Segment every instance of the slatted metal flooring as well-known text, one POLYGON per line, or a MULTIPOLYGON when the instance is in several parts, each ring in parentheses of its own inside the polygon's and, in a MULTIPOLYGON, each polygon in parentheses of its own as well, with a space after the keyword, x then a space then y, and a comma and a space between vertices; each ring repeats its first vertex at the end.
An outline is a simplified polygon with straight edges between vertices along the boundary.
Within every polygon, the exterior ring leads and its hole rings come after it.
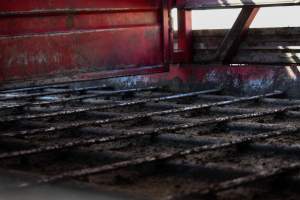
POLYGON ((1 171, 16 171, 35 176, 31 181, 19 179, 15 184, 3 185, 1 189, 17 191, 46 184, 63 184, 77 181, 92 185, 100 189, 128 195, 137 199, 203 199, 207 198, 232 199, 282 199, 285 195, 298 200, 298 173, 300 169, 299 155, 300 101, 287 99, 283 91, 275 91, 260 95, 245 97, 224 96, 224 90, 217 88, 187 93, 170 91, 166 88, 153 87, 128 89, 100 85, 75 88, 71 85, 55 86, 50 86, 0 91, 0 110, 1 114, 0 165, 1 171))

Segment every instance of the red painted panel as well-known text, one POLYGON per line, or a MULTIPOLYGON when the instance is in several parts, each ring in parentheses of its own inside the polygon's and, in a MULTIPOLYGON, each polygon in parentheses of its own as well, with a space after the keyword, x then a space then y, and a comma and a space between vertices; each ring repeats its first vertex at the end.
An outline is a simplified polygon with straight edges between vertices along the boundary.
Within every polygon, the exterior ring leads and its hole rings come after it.
POLYGON ((88 71, 88 69, 99 68, 99 70, 116 69, 123 67, 132 67, 154 65, 162 62, 162 54, 159 53, 161 48, 160 37, 160 27, 156 26, 140 26, 142 27, 99 30, 81 31, 66 33, 56 33, 45 35, 22 36, 10 37, 2 37, 0 40, 0 45, 2 48, 0 55, 0 62, 2 79, 13 78, 23 78, 27 76, 39 76, 43 74, 47 75, 61 71, 71 70, 80 68, 84 71, 88 71))
POLYGON ((184 63, 191 63, 192 61, 192 56, 193 58, 192 51, 193 48, 192 43, 192 15, 191 11, 186 10, 182 9, 178 9, 178 49, 176 53, 173 54, 174 58, 173 58, 175 62, 184 63))
POLYGON ((160 8, 161 6, 161 1, 157 0, 1 0, 0 5, 1 11, 34 11, 38 10, 57 9, 80 9, 84 8, 101 9, 132 9, 151 8, 155 7, 160 8))
POLYGON ((149 66, 166 66, 167 61, 165 55, 168 50, 168 33, 165 26, 169 16, 164 14, 168 12, 168 7, 163 7, 163 0, 58 0, 0 0, 0 81, 9 81, 19 79, 32 79, 59 73, 68 75, 72 72, 79 71, 84 73, 123 69, 125 74, 130 75, 130 70, 142 68, 149 66))
POLYGON ((132 26, 157 24, 159 24, 158 15, 159 13, 156 11, 147 11, 139 12, 127 12, 97 13, 74 14, 60 15, 54 15, 50 16, 46 15, 37 17, 38 16, 21 16, 23 15, 4 17, 0 18, 0 35, 17 35, 29 33, 37 33, 54 32, 72 30, 95 29, 106 28, 125 27, 132 26))

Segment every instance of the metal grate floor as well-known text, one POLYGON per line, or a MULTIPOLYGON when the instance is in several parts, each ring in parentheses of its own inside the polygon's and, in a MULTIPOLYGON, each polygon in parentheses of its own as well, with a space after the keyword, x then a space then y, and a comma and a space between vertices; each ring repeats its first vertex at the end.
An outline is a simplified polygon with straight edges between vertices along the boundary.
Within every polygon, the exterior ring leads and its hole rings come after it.
POLYGON ((0 133, 0 171, 26 174, 33 177, 29 180, 20 178, 11 184, 2 184, 0 190, 20 191, 28 188, 50 184, 61 185, 77 182, 83 183, 100 190, 128 196, 133 199, 230 199, 299 199, 299 177, 300 165, 299 156, 300 100, 286 99, 283 92, 276 91, 261 95, 245 97, 224 96, 222 89, 215 89, 185 93, 170 91, 166 88, 151 87, 147 88, 125 89, 102 86, 75 88, 70 85, 50 86, 0 91, 1 128, 0 133))

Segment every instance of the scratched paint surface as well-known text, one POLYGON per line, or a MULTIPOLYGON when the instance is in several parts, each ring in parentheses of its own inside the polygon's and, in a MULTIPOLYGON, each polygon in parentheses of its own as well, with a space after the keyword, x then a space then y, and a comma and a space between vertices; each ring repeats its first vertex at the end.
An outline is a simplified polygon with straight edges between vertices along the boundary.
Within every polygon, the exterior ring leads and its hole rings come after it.
MULTIPOLYGON (((291 75, 291 70, 287 70, 287 67, 277 66, 257 66, 253 65, 237 67, 220 66, 214 65, 206 66, 200 65, 186 66, 172 65, 169 72, 157 74, 132 77, 120 78, 111 80, 110 84, 116 84, 119 86, 138 87, 155 85, 156 86, 167 86, 174 90, 186 91, 208 89, 220 87, 224 89, 224 94, 247 95, 252 95, 265 93, 269 91, 279 90, 286 91, 287 96, 292 97, 300 97, 299 84, 300 78, 299 74, 291 75)), ((297 70, 296 66, 293 70, 297 70)))
POLYGON ((162 10, 162 5, 160 0, 129 0, 117 1, 103 0, 101 1, 95 0, 15 0, 1 0, 0 5, 0 81, 5 82, 5 81, 29 79, 57 74, 67 74, 74 71, 81 72, 109 71, 163 65, 162 23, 160 18, 162 10))

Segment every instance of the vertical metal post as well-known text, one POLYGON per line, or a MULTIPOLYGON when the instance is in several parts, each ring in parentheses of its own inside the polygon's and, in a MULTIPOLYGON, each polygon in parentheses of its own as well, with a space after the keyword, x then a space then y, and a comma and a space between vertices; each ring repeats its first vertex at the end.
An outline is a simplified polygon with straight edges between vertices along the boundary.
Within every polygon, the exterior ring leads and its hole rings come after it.
POLYGON ((192 17, 191 12, 190 10, 180 9, 178 11, 178 45, 179 49, 181 52, 181 62, 187 63, 191 62, 192 58, 192 17))

